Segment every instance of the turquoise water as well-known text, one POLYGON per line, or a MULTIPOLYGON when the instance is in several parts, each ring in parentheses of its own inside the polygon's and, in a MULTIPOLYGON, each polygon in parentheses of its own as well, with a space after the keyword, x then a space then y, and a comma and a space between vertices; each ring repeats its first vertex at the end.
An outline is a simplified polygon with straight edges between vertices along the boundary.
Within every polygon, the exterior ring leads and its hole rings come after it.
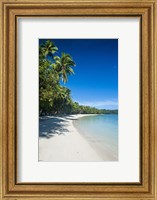
POLYGON ((87 116, 79 118, 80 119, 73 121, 74 125, 82 136, 85 137, 88 142, 99 155, 106 161, 114 161, 118 160, 118 114, 105 114, 103 115, 99 115, 87 116))

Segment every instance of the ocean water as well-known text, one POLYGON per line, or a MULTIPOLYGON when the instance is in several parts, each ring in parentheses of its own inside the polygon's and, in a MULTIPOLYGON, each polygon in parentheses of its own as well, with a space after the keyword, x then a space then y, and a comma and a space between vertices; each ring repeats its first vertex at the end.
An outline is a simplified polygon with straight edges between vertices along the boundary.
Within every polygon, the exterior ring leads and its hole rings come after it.
POLYGON ((102 115, 98 115, 86 116, 82 117, 77 120, 73 121, 73 123, 75 127, 83 137, 85 137, 88 142, 95 151, 102 157, 104 161, 117 161, 118 159, 118 114, 100 114, 102 115))

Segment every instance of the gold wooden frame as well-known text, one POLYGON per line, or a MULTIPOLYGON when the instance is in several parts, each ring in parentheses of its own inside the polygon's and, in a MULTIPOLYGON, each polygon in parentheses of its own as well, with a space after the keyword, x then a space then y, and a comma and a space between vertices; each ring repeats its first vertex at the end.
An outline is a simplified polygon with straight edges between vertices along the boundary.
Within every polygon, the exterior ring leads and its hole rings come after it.
POLYGON ((82 0, 48 0, 44 1, 40 0, 1 0, 0 4, 1 14, 1 31, 0 35, 1 41, 0 56, 1 60, 0 81, 0 87, 1 91, 0 100, 1 109, 0 122, 0 156, 1 160, 0 165, 0 171, 1 199, 5 200, 12 199, 50 199, 104 199, 109 200, 113 199, 142 200, 157 200, 157 142, 155 133, 157 124, 157 120, 156 116, 157 110, 157 100, 155 94, 157 94, 156 47, 156 39, 157 31, 155 25, 157 14, 157 2, 154 0, 82 0), (87 184, 75 183, 74 184, 66 183, 59 184, 55 183, 50 184, 46 183, 41 184, 39 183, 17 183, 16 179, 17 169, 16 145, 17 137, 17 126, 16 73, 17 62, 16 35, 17 18, 20 17, 38 17, 51 16, 60 17, 71 16, 103 17, 107 16, 122 17, 140 17, 141 21, 141 109, 140 115, 141 123, 141 174, 141 178, 139 183, 91 183, 87 184))

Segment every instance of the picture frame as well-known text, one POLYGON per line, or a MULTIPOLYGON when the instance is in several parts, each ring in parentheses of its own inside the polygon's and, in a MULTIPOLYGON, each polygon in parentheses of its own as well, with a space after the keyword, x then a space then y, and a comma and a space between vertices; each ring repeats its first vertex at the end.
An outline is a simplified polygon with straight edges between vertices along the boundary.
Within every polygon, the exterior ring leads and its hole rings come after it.
POLYGON ((157 123, 156 115, 157 111, 156 100, 157 89, 156 58, 156 16, 157 2, 154 0, 151 1, 147 0, 140 1, 126 0, 122 1, 116 0, 110 1, 106 0, 100 1, 94 0, 94 1, 54 0, 41 1, 17 0, 2 0, 0 4, 1 8, 1 25, 2 29, 1 34, 1 77, 0 81, 1 89, 1 95, 0 99, 1 107, 1 115, 0 154, 1 160, 0 164, 1 190, 1 199, 58 199, 90 199, 99 198, 108 200, 111 199, 146 199, 157 199, 156 188, 157 180, 156 165, 157 160, 156 121, 157 123), (141 33, 140 38, 141 44, 140 69, 140 78, 141 82, 140 87, 140 103, 141 107, 140 112, 140 182, 136 183, 75 183, 58 183, 54 182, 50 183, 17 183, 17 176, 18 171, 17 164, 17 151, 18 135, 17 128, 18 124, 17 111, 18 106, 17 97, 17 64, 18 60, 17 47, 17 21, 18 17, 52 17, 57 17, 127 17, 140 17, 141 23, 141 33))

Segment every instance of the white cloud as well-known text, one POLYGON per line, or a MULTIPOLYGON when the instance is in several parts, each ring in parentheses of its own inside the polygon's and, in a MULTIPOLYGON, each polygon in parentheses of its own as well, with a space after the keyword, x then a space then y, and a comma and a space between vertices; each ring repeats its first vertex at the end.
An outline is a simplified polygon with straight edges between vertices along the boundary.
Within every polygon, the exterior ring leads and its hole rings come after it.
POLYGON ((108 100, 106 101, 102 101, 88 102, 79 102, 80 105, 82 105, 94 107, 98 107, 113 106, 118 106, 118 101, 108 100))

